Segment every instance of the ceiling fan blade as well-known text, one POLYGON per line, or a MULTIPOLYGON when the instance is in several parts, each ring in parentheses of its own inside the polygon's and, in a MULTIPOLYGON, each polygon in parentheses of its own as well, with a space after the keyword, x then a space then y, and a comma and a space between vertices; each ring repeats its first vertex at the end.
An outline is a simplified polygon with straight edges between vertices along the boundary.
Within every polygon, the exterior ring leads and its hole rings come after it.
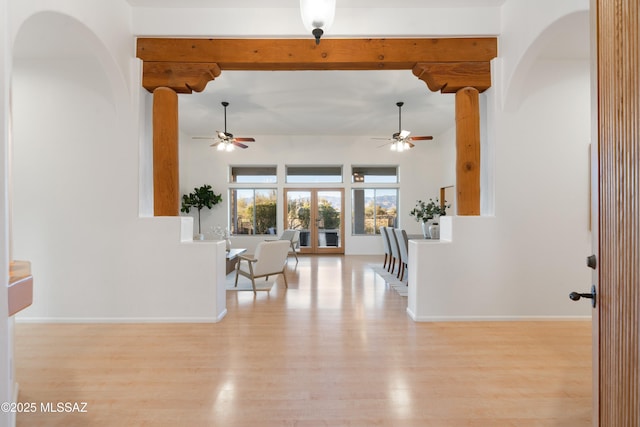
POLYGON ((246 138, 237 137, 233 139, 235 140, 233 141, 250 142, 255 142, 255 139, 253 138, 246 138))
POLYGON ((234 144, 234 145, 244 149, 248 148, 248 146, 237 141, 237 139, 231 142, 234 144))
POLYGON ((416 145, 410 142, 406 142, 405 140, 405 143, 409 145, 409 148, 414 148, 415 146, 416 145))
POLYGON ((211 137, 197 136, 193 136, 192 139, 215 139, 215 137, 211 137))
POLYGON ((388 142, 381 145, 378 145, 377 148, 381 148, 391 144, 391 142, 388 142))
POLYGON ((407 138, 410 140, 433 140, 433 136, 414 136, 407 138))
POLYGON ((210 145, 211 147, 215 147, 219 145, 221 142, 222 141, 217 141, 210 145))
POLYGON ((404 139, 408 137, 409 136, 411 132, 406 130, 401 130, 399 137, 400 139, 404 139))
POLYGON ((390 141, 394 139, 390 138, 376 137, 372 137, 371 139, 376 140, 383 140, 390 141))

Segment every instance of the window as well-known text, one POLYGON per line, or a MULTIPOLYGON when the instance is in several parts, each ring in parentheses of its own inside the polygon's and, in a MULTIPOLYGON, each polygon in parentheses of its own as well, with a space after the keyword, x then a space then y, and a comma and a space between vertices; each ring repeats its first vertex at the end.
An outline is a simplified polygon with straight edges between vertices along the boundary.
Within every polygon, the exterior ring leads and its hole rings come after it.
POLYGON ((277 183, 277 166, 230 166, 230 182, 235 183, 247 183, 268 184, 277 183))
POLYGON ((248 235, 277 234, 276 225, 277 199, 277 193, 276 189, 231 189, 229 198, 231 209, 231 233, 235 235, 248 235))
POLYGON ((286 183, 342 183, 342 166, 286 166, 286 183))
POLYGON ((397 183, 398 181, 397 166, 352 166, 352 183, 397 183))
POLYGON ((352 189, 352 219, 353 217, 352 229, 354 235, 367 235, 380 234, 380 226, 388 226, 395 227, 397 220, 397 210, 398 188, 378 189, 368 188, 370 189, 352 189))

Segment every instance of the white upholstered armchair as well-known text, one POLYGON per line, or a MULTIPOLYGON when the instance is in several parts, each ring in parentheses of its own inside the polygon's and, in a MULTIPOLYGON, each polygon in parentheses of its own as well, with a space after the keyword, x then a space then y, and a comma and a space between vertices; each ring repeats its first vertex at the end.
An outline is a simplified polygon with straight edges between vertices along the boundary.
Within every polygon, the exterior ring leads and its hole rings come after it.
POLYGON ((265 281, 269 276, 282 274, 286 288, 288 286, 285 271, 288 254, 291 244, 289 240, 277 240, 259 242, 253 255, 240 255, 236 270, 235 286, 237 286, 239 275, 249 278, 252 283, 254 294, 256 293, 255 279, 265 277, 265 281))

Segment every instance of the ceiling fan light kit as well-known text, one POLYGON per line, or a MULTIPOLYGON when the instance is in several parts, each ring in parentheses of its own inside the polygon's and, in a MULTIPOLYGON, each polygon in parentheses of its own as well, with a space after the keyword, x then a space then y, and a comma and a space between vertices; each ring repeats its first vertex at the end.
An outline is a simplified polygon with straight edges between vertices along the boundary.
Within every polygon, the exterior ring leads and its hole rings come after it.
POLYGON ((333 22, 335 14, 336 0, 300 0, 300 7, 302 20, 305 27, 314 37, 317 44, 319 44, 321 36, 330 28, 333 22))
POLYGON ((399 142, 396 142, 392 143, 390 148, 393 152, 394 151, 400 152, 408 150, 413 147, 407 142, 397 141, 399 142))

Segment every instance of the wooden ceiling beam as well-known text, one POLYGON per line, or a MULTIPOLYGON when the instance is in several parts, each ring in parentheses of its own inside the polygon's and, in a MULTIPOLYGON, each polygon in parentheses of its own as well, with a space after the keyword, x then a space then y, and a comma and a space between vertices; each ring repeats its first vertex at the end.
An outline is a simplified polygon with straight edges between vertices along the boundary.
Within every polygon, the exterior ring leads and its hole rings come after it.
POLYGON ((137 57, 144 61, 157 62, 188 62, 203 63, 216 62, 222 70, 269 70, 276 64, 278 69, 289 70, 342 69, 403 69, 410 69, 418 62, 434 62, 489 61, 497 55, 497 38, 418 38, 364 39, 325 39, 318 45, 311 39, 205 39, 183 38, 138 38, 137 43, 137 57))
POLYGON ((497 56, 497 38, 409 38, 375 39, 324 39, 318 46, 311 39, 249 39, 139 38, 137 42, 137 57, 143 60, 143 87, 150 91, 160 87, 169 87, 179 93, 200 92, 224 70, 266 71, 329 70, 413 70, 414 74, 428 83, 430 89, 435 91, 456 92, 455 88, 472 86, 482 91, 490 86, 490 70, 489 61, 497 56))

